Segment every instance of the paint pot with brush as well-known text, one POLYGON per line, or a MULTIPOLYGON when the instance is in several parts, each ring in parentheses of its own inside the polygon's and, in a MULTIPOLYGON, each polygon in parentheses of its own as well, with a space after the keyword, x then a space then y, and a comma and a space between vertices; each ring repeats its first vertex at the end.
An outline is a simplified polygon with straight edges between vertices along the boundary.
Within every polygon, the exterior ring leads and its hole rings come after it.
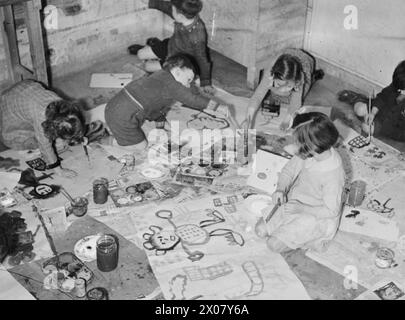
POLYGON ((89 202, 87 198, 83 197, 76 197, 69 203, 65 206, 65 208, 67 216, 71 215, 69 214, 74 214, 75 216, 80 217, 84 216, 87 212, 89 202))
POLYGON ((100 179, 96 179, 93 183, 93 200, 95 204, 103 204, 107 202, 108 198, 108 180, 105 178, 98 178, 100 179))
POLYGON ((97 241, 96 245, 97 265, 98 269, 103 272, 108 272, 112 271, 117 268, 118 263, 119 251, 118 244, 118 240, 116 236, 108 234, 103 234, 97 241))
POLYGON ((366 182, 362 180, 356 180, 351 183, 350 189, 347 202, 349 206, 356 207, 360 206, 362 203, 365 197, 366 186, 366 182))

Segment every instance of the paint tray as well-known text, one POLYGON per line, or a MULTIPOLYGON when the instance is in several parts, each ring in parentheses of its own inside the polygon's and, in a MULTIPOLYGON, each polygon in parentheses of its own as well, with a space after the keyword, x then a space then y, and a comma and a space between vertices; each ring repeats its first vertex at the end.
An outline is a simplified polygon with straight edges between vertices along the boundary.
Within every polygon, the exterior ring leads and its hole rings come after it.
POLYGON ((81 278, 85 280, 88 285, 92 281, 94 277, 94 273, 76 256, 72 253, 68 252, 64 252, 43 262, 42 265, 42 269, 46 275, 48 269, 49 270, 54 269, 55 266, 57 270, 62 272, 65 271, 67 272, 69 277, 75 278, 77 279, 81 278))

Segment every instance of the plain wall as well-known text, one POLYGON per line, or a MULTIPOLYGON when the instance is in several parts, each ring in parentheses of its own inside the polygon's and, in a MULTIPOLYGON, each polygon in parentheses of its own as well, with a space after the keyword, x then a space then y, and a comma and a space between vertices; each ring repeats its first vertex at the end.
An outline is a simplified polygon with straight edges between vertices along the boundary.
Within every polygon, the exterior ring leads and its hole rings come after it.
MULTIPOLYGON (((107 0, 48 0, 48 3, 55 5, 58 9, 58 28, 54 30, 45 30, 45 37, 47 38, 52 77, 58 77, 81 70, 105 58, 116 55, 125 54, 128 46, 134 43, 144 43, 147 38, 153 36, 161 36, 163 31, 163 21, 162 14, 156 10, 147 10, 144 3, 140 0, 121 0, 117 1, 107 0), (73 14, 66 10, 67 3, 81 9, 73 14)), ((15 10, 17 21, 17 30, 20 53, 24 65, 31 66, 27 31, 20 8, 16 6, 15 10)), ((0 82, 4 82, 8 77, 2 37, 0 37, 0 82)))
POLYGON ((311 0, 312 8, 308 17, 306 39, 306 49, 323 60, 344 70, 379 86, 385 86, 391 83, 392 73, 398 63, 405 59, 405 0, 399 0, 327 0, 311 0), (358 11, 358 30, 347 30, 344 26, 344 20, 348 14, 344 12, 344 7, 354 5, 358 11))

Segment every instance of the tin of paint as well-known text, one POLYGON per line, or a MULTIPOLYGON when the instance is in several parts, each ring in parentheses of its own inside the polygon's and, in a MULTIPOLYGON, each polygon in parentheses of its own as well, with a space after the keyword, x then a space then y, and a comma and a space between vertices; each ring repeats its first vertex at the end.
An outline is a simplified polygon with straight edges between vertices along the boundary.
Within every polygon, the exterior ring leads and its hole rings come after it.
POLYGON ((97 258, 97 266, 100 271, 105 272, 109 272, 113 270, 117 267, 118 263, 118 240, 115 236, 106 234, 101 236, 97 242, 96 248, 97 258))
POLYGON ((86 296, 87 300, 109 300, 108 293, 108 292, 105 288, 99 287, 97 287, 90 290, 86 293, 86 296))
POLYGON ((347 201, 350 206, 355 207, 360 206, 364 199, 365 195, 366 186, 366 182, 361 180, 357 180, 352 182, 349 193, 348 197, 348 201, 347 201))
POLYGON ((378 268, 383 269, 385 269, 390 268, 395 266, 395 255, 394 251, 388 248, 379 248, 376 254, 375 264, 378 268))

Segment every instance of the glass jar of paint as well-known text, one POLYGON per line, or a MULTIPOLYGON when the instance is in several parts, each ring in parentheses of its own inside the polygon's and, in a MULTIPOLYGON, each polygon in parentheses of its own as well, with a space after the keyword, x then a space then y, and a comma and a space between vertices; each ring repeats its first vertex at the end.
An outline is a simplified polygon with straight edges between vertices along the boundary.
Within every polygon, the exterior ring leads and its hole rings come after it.
POLYGON ((107 234, 103 234, 98 240, 96 244, 97 262, 97 266, 100 271, 105 272, 109 272, 117 268, 118 262, 118 240, 115 236, 107 234))
POLYGON ((103 204, 107 202, 108 198, 108 180, 105 178, 99 178, 93 182, 93 200, 95 204, 103 204))
POLYGON ((365 197, 366 186, 366 182, 361 180, 355 180, 357 181, 353 181, 350 187, 350 189, 347 202, 349 206, 356 207, 361 205, 365 197))
POLYGON ((70 203, 66 209, 67 216, 68 215, 73 214, 78 217, 81 217, 85 215, 87 211, 88 205, 88 199, 83 197, 77 197, 72 200, 74 201, 70 203))

